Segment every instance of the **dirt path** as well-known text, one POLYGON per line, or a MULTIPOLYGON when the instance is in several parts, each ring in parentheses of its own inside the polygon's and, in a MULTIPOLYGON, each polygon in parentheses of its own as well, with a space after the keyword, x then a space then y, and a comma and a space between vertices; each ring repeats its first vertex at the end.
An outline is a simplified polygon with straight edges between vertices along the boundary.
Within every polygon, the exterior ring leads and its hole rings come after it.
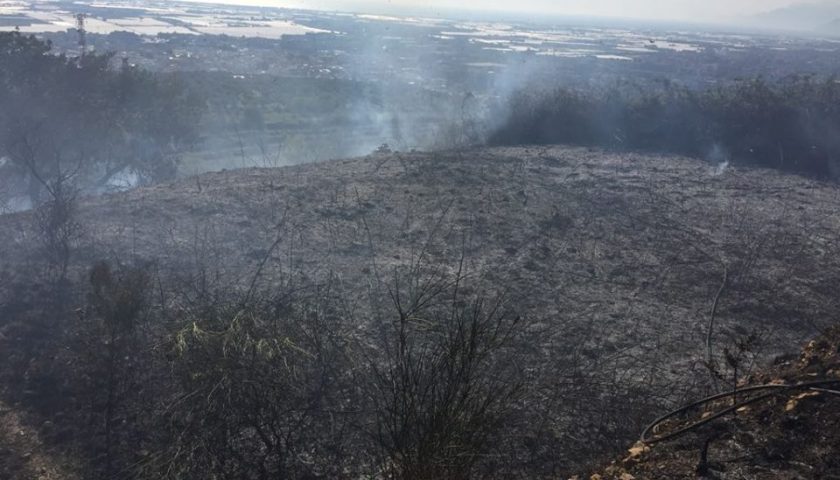
POLYGON ((24 424, 20 415, 5 403, 0 402, 0 478, 12 480, 75 480, 79 478, 65 467, 66 462, 48 453, 36 430, 24 424))

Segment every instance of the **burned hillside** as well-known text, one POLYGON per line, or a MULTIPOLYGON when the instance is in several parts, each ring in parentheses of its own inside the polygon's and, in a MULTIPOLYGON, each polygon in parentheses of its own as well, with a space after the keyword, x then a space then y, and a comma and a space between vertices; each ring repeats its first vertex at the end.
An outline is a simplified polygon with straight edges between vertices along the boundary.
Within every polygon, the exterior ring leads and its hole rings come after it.
MULTIPOLYGON (((333 411, 359 393, 344 382, 375 385, 383 370, 368 368, 391 328, 407 328, 435 352, 435 332, 443 318, 468 318, 510 326, 517 331, 478 365, 513 365, 524 383, 511 393, 511 403, 494 408, 493 426, 468 454, 470 471, 543 478, 571 475, 624 449, 656 415, 728 386, 732 376, 744 379, 795 344, 828 329, 837 319, 839 192, 836 186, 760 168, 725 168, 688 158, 611 153, 591 148, 541 147, 490 148, 434 153, 382 153, 363 158, 281 168, 219 172, 81 201, 75 219, 79 226, 64 279, 52 282, 31 213, 7 214, 0 225, 4 258, 2 343, 7 366, 4 400, 36 425, 48 421, 69 433, 83 419, 85 401, 72 384, 55 378, 92 377, 84 369, 108 364, 74 358, 67 335, 83 344, 108 333, 111 305, 123 305, 137 326, 114 337, 133 353, 122 368, 131 373, 117 391, 126 396, 107 436, 95 420, 91 437, 70 442, 96 472, 105 471, 102 440, 110 437, 109 468, 150 467, 168 451, 167 440, 155 435, 155 420, 179 404, 178 383, 165 372, 207 364, 211 355, 177 363, 189 352, 229 351, 206 336, 222 327, 232 345, 271 353, 272 337, 305 344, 314 332, 328 332, 321 360, 337 390, 322 391, 333 411), (407 307, 396 299, 432 297, 422 323, 395 324, 407 307), (114 275, 88 275, 101 260, 110 264, 114 275), (324 323, 314 330, 292 327, 303 318, 324 323), (118 423, 118 418, 135 418, 142 411, 151 423, 118 423), (260 323, 266 315, 279 320, 279 333, 260 323), (442 313, 455 307, 475 312, 473 317, 442 313), (422 278, 456 278, 444 286, 422 278), (119 292, 145 291, 139 298, 119 292), (738 352, 734 368, 727 355, 738 352)), ((345 431, 341 445, 328 444, 329 436, 305 438, 316 455, 303 464, 285 463, 290 472, 337 476, 324 465, 341 465, 347 475, 382 468, 375 458, 358 458, 353 451, 378 451, 356 427, 376 411, 378 387, 366 392, 354 415, 305 417, 321 426, 309 432, 345 431)), ((289 401, 305 401, 318 385, 305 383, 289 401)), ((409 458, 383 439, 380 451, 409 458)), ((279 343, 277 352, 307 352, 279 343)), ((258 448, 245 456, 268 454, 258 448)))

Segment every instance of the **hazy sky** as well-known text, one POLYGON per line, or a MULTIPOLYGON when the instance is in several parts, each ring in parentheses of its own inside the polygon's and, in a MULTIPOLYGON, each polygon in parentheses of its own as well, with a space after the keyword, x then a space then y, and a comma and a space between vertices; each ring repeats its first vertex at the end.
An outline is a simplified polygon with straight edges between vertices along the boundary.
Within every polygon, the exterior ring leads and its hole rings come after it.
POLYGON ((465 9, 495 10, 526 13, 539 12, 572 15, 587 15, 657 19, 712 21, 730 20, 739 16, 755 14, 794 4, 809 3, 809 0, 471 0, 288 0, 205 0, 225 3, 276 6, 359 10, 371 7, 381 11, 392 9, 409 8, 414 11, 428 11, 432 15, 448 8, 465 9))

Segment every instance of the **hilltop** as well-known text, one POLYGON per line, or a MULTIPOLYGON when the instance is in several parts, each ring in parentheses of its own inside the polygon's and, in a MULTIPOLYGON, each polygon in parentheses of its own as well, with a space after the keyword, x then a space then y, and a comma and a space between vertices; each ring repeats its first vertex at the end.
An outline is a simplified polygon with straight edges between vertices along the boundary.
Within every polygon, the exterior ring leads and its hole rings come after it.
POLYGON ((837 18, 840 14, 840 7, 835 2, 825 1, 788 6, 780 8, 755 16, 754 19, 758 24, 768 27, 790 29, 796 29, 813 32, 819 30, 821 26, 826 24, 827 19, 837 18))
MULTIPOLYGON (((532 463, 545 462, 543 473, 574 471, 623 449, 654 416, 708 391, 709 370, 705 362, 709 324, 712 319, 711 346, 720 371, 726 374, 723 352, 749 337, 752 342, 739 367, 743 376, 834 324, 840 301, 835 288, 840 282, 840 189, 835 185, 769 170, 727 167, 680 157, 614 153, 603 150, 551 146, 486 148, 436 153, 381 153, 367 157, 280 168, 223 171, 81 201, 77 218, 85 233, 74 257, 73 274, 81 276, 98 260, 153 265, 159 293, 177 291, 185 278, 235 289, 255 282, 267 288, 312 279, 337 278, 356 318, 365 319, 366 299, 380 285, 389 283, 394 268, 419 261, 454 269, 462 258, 475 287, 503 292, 539 340, 529 351, 540 401, 534 408, 544 436, 527 446, 532 463)), ((8 293, 33 290, 42 259, 28 213, 0 216, 0 242, 5 273, 3 313, 38 303, 8 293)), ((14 344, 16 326, 4 319, 0 327, 0 350, 14 344)))
POLYGON ((828 34, 834 36, 840 35, 840 17, 839 17, 829 22, 824 24, 820 28, 820 33, 828 34))

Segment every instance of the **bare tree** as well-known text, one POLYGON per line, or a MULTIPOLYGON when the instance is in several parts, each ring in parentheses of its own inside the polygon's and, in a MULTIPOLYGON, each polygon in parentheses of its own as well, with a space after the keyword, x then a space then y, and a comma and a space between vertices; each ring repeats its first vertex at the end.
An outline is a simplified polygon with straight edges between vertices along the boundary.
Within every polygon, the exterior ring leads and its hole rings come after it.
POLYGON ((404 285, 398 276, 391 292, 394 310, 392 319, 385 324, 381 357, 372 360, 370 399, 375 408, 376 426, 373 435, 382 454, 381 472, 404 480, 439 479, 466 479, 474 476, 482 459, 491 449, 490 441, 499 431, 524 385, 515 364, 504 353, 520 329, 521 319, 507 313, 501 300, 489 301, 478 296, 470 298, 462 292, 463 277, 460 270, 452 281, 435 275, 426 277, 417 270, 411 271, 404 285))
POLYGON ((146 269, 128 267, 113 269, 104 261, 95 265, 90 272, 90 289, 86 308, 80 311, 79 325, 74 332, 78 340, 73 344, 74 362, 79 369, 79 397, 86 399, 89 431, 90 436, 85 441, 90 446, 89 474, 96 478, 110 479, 118 476, 133 459, 138 449, 136 444, 142 436, 141 404, 150 387, 147 380, 154 367, 149 357, 151 338, 141 328, 149 318, 151 278, 146 269))
POLYGON ((78 169, 62 170, 60 161, 56 161, 56 172, 52 180, 47 180, 38 174, 37 170, 33 167, 31 175, 38 179, 49 195, 48 199, 35 209, 35 220, 38 237, 42 245, 50 270, 50 277, 60 283, 66 279, 74 248, 80 239, 82 232, 82 226, 77 220, 78 189, 72 181, 78 169))

